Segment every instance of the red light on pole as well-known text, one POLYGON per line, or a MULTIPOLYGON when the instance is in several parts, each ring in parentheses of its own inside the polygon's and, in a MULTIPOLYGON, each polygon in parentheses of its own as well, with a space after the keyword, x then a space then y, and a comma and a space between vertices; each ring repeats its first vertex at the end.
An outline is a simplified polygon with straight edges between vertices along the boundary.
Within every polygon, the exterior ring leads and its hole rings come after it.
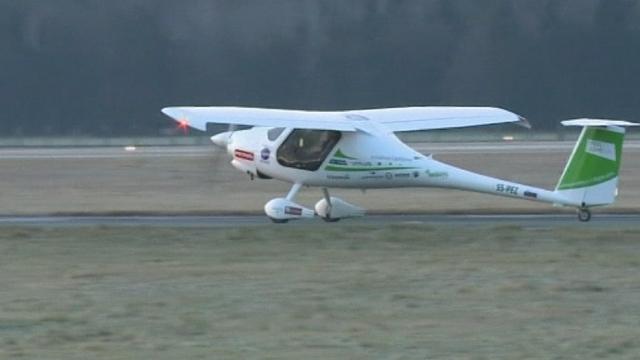
POLYGON ((189 124, 187 120, 182 119, 177 121, 178 123, 177 128, 181 130, 182 130, 183 134, 186 135, 188 134, 188 130, 189 124))

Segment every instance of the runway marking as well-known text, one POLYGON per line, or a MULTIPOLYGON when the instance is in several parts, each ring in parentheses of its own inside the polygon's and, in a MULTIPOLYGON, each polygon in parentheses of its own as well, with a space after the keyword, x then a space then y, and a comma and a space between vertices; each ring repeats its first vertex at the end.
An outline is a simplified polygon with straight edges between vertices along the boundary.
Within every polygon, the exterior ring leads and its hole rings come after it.
MULTIPOLYGON (((220 156, 227 153, 223 150, 212 146, 189 146, 139 147, 134 151, 127 151, 122 147, 58 148, 10 148, 0 149, 0 160, 78 159, 110 159, 133 158, 148 158, 169 157, 176 158, 220 156)), ((408 145, 416 150, 424 153, 445 154, 449 153, 458 154, 483 152, 492 153, 529 153, 570 152, 575 142, 535 142, 507 143, 491 142, 489 143, 409 143, 408 145)), ((638 152, 640 148, 640 141, 627 141, 624 145, 625 152, 638 152)))
POLYGON ((0 160, 5 159, 27 160, 42 159, 110 159, 133 158, 183 157, 205 157, 214 156, 224 152, 214 147, 204 146, 200 147, 158 147, 138 148, 134 151, 129 151, 119 147, 115 148, 111 147, 101 148, 62 148, 20 149, 0 149, 0 160))

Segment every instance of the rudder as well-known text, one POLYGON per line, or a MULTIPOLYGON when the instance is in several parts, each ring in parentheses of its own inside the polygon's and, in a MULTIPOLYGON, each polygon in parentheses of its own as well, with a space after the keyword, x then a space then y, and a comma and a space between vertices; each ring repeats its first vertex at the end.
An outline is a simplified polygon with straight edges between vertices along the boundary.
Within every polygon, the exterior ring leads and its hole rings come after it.
POLYGON ((577 206, 587 207, 612 204, 617 194, 617 189, 625 130, 624 126, 634 126, 639 125, 630 122, 609 120, 580 119, 562 122, 566 126, 583 126, 582 131, 556 188, 556 192, 577 206))

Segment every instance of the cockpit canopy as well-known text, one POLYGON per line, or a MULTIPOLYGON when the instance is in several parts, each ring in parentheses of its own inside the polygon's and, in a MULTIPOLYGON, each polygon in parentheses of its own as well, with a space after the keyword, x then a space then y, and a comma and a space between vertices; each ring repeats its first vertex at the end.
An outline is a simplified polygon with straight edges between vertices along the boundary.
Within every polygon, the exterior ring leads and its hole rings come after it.
POLYGON ((277 160, 280 165, 303 170, 313 171, 317 171, 341 137, 341 132, 332 130, 294 129, 288 136, 280 146, 277 151, 277 160))

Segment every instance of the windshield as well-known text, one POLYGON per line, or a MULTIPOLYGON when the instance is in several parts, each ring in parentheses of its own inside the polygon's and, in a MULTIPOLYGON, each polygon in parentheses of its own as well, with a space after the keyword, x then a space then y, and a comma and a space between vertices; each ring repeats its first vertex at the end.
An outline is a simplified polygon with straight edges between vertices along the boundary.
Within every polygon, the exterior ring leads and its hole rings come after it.
POLYGON ((318 169, 341 137, 340 131, 325 130, 295 129, 289 135, 286 140, 282 143, 277 152, 277 160, 283 166, 312 171, 314 171, 318 169))

